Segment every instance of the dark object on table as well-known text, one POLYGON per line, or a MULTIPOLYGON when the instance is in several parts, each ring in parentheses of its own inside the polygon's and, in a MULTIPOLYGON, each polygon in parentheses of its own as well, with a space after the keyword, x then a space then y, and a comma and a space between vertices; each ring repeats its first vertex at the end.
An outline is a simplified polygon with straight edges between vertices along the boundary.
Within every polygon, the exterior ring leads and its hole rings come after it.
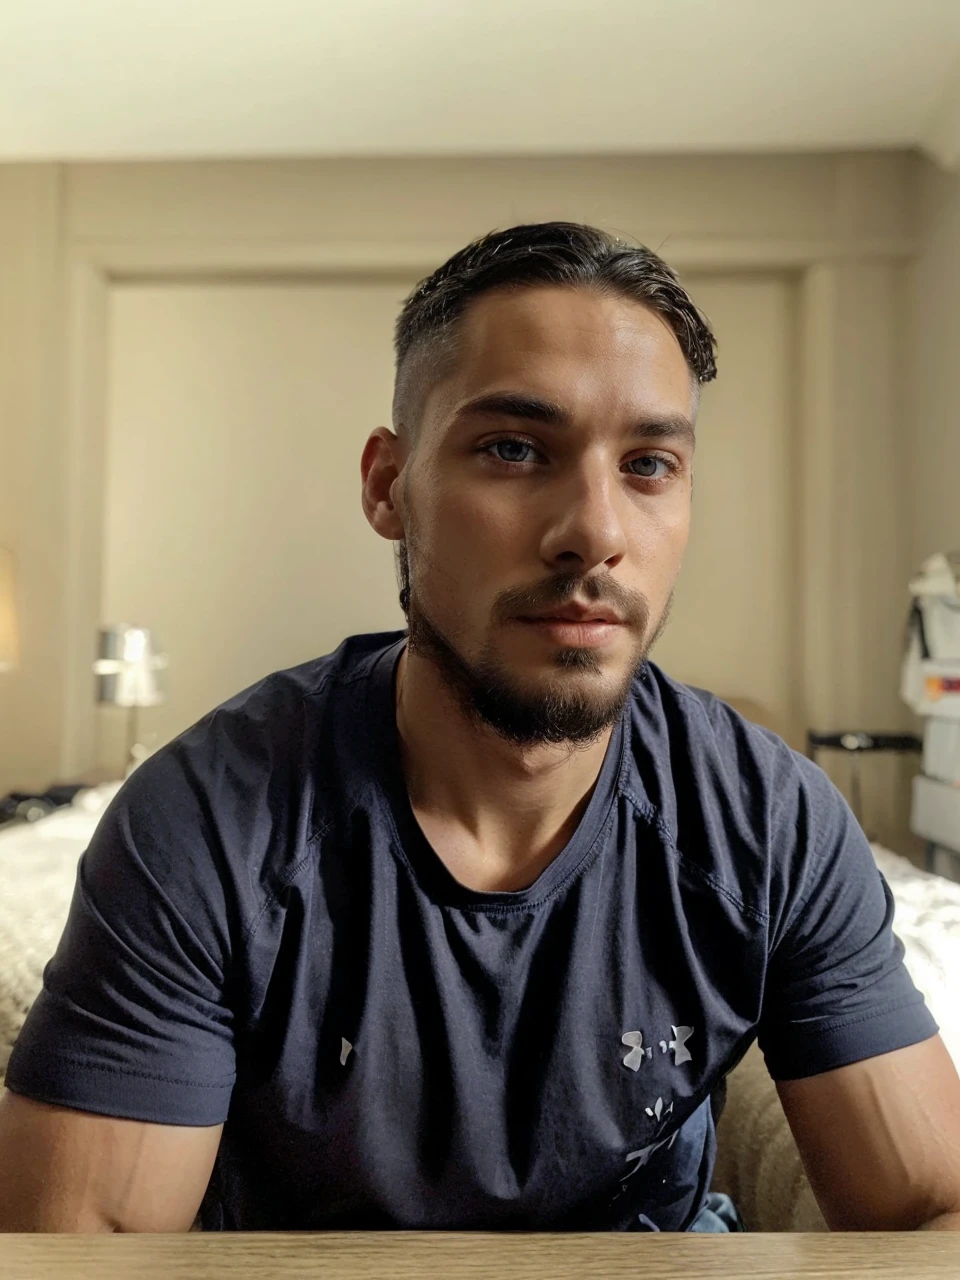
POLYGON ((85 788, 80 784, 59 784, 51 787, 45 793, 11 792, 0 800, 0 825, 13 822, 32 822, 44 817, 58 808, 70 804, 78 792, 85 788))
POLYGON ((851 791, 851 807, 858 822, 862 825, 861 814, 861 786, 859 766, 861 755, 880 752, 905 753, 922 751, 922 741, 917 735, 906 733, 870 733, 859 730, 851 730, 829 733, 807 730, 807 756, 816 761, 818 750, 837 750, 850 754, 852 762, 851 791))

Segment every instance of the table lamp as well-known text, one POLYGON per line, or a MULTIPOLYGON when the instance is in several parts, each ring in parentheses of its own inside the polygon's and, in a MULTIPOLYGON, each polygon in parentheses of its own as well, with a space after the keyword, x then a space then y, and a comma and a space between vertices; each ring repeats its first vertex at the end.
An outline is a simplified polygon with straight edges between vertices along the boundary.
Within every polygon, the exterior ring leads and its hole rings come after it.
POLYGON ((168 664, 167 656, 159 652, 153 634, 147 629, 127 624, 118 624, 100 628, 98 657, 94 664, 94 671, 97 677, 97 703, 128 708, 127 733, 128 765, 137 760, 137 716, 140 708, 158 705, 165 701, 165 678, 163 674, 168 664))
POLYGON ((19 648, 16 609, 13 554, 8 550, 0 548, 0 674, 17 668, 19 658, 19 648))

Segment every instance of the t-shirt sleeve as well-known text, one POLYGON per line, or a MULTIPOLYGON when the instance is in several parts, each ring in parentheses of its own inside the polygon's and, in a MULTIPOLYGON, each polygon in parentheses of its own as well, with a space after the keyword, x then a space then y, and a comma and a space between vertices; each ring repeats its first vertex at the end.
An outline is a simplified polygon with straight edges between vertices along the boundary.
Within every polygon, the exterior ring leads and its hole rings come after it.
POLYGON ((9 1088, 32 1099, 96 1113, 151 1122, 195 1126, 215 1125, 225 1120, 235 1077, 234 1019, 227 997, 231 956, 227 885, 219 867, 215 835, 200 786, 174 745, 146 762, 129 778, 99 824, 90 846, 81 859, 69 916, 58 949, 45 970, 43 988, 26 1019, 10 1060, 6 1082, 9 1088))
POLYGON ((794 801, 785 804, 778 828, 783 847, 779 852, 787 871, 780 927, 774 919, 758 1040, 772 1077, 783 1080, 804 1078, 917 1043, 935 1034, 938 1028, 904 965, 904 947, 893 932, 894 900, 860 827, 841 795, 821 770, 802 758, 796 762, 800 775, 794 801))

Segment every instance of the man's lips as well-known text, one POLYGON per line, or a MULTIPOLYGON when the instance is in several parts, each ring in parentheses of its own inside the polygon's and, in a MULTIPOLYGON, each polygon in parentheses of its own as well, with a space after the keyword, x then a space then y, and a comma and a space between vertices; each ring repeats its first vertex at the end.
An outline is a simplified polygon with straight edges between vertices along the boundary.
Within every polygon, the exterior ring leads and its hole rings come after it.
POLYGON ((599 624, 620 625, 622 620, 616 613, 605 608, 581 608, 566 606, 532 615, 522 615, 519 621, 538 623, 599 624))
POLYGON ((613 611, 601 606, 582 607, 563 606, 541 614, 521 615, 517 620, 553 643, 576 648, 599 648, 605 646, 618 634, 622 624, 621 619, 613 611))

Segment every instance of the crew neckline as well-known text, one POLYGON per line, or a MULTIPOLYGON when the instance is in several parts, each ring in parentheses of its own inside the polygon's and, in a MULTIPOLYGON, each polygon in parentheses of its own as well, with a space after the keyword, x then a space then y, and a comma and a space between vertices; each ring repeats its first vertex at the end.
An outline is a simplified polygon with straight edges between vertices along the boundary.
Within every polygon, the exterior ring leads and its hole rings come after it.
POLYGON ((367 717, 378 753, 377 781, 394 829, 397 853, 421 889, 438 905, 493 912, 526 909, 539 905, 582 870, 607 821, 618 787, 623 765, 625 709, 613 728, 601 768, 586 808, 569 841, 529 886, 519 890, 477 891, 456 880, 428 840, 414 815, 402 767, 402 759, 395 707, 395 680, 397 665, 406 643, 405 635, 382 652, 374 662, 367 684, 367 717))

